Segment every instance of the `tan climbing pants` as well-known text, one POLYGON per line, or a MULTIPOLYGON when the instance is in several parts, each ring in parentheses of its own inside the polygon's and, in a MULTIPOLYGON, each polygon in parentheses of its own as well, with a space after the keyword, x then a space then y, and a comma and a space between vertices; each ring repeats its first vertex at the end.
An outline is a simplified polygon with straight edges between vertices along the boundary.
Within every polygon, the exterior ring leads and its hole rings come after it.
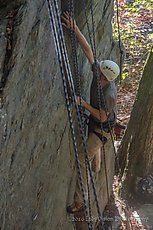
MULTIPOLYGON (((91 164, 92 171, 96 172, 100 171, 101 161, 102 147, 103 143, 95 133, 91 132, 88 137, 87 142, 87 147, 88 157, 91 164)), ((79 157, 80 167, 82 178, 83 183, 85 192, 85 199, 88 199, 87 192, 87 184, 86 173, 86 169, 84 153, 84 149, 82 145, 81 145, 79 149, 79 157)), ((83 203, 83 197, 80 184, 80 181, 77 175, 77 179, 76 186, 74 196, 74 202, 79 203, 83 203)), ((110 134, 104 132, 104 136, 108 139, 106 140, 110 139, 110 134)), ((95 131, 100 133, 100 129, 96 129, 95 131)), ((89 173, 88 171, 88 178, 90 178, 89 173)))

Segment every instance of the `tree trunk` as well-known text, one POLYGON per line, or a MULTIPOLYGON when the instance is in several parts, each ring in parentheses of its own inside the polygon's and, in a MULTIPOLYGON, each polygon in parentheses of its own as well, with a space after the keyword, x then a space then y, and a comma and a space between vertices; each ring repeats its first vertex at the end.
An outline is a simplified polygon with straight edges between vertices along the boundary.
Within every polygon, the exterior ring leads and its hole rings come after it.
POLYGON ((119 151, 120 157, 120 162, 122 162, 122 170, 125 165, 128 161, 128 169, 126 179, 126 186, 129 192, 136 192, 136 186, 140 177, 146 177, 152 173, 153 173, 153 52, 151 51, 145 66, 143 74, 136 99, 126 133, 119 151))

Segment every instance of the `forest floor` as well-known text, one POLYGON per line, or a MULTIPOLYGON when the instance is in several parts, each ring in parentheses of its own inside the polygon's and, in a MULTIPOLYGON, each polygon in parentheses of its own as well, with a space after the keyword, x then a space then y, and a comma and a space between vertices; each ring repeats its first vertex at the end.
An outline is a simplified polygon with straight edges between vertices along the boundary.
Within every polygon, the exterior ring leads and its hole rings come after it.
MULTIPOLYGON (((136 98, 137 92, 142 75, 145 63, 153 42, 153 2, 148 0, 139 2, 134 0, 119 0, 119 14, 120 28, 121 38, 124 45, 126 54, 124 64, 122 76, 123 80, 118 86, 118 96, 117 100, 118 108, 118 118, 120 122, 126 125, 128 124, 133 106, 136 98)), ((105 229, 112 229, 117 230, 121 229, 126 230, 153 230, 153 204, 141 204, 137 202, 132 198, 127 197, 123 196, 119 197, 118 192, 119 182, 116 176, 114 180, 113 190, 113 194, 111 199, 105 210, 104 216, 108 218, 107 219, 105 229)), ((114 27, 117 23, 115 17, 114 19, 114 27)), ((115 32, 117 35, 117 28, 115 32)))
MULTIPOLYGON (((153 42, 153 4, 150 0, 144 1, 142 0, 141 3, 135 3, 127 5, 125 0, 120 0, 119 3, 120 29, 121 39, 124 45, 125 49, 125 57, 124 61, 122 77, 122 82, 118 86, 118 117, 124 124, 128 123, 133 106, 136 96, 139 85, 142 75, 145 63, 148 55, 151 50, 153 42)), ((115 26, 117 25, 116 18, 114 18, 113 23, 114 27, 114 31, 116 38, 118 32, 115 26)), ((138 2, 140 1, 128 0, 126 2, 138 2)))
POLYGON ((105 230, 153 230, 153 202, 151 205, 149 202, 144 204, 145 203, 138 202, 137 196, 136 199, 130 195, 125 193, 125 191, 121 194, 119 196, 118 191, 118 182, 119 182, 117 178, 115 178, 113 188, 113 193, 110 200, 105 209, 104 214, 105 226, 105 230))

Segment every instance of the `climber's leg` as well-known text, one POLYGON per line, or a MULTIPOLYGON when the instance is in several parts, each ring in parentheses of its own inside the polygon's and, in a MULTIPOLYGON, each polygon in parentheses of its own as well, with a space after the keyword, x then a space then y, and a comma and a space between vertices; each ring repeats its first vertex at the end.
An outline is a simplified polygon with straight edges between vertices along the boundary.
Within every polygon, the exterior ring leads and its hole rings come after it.
MULTIPOLYGON (((101 140, 93 133, 91 132, 88 137, 87 142, 87 146, 88 158, 90 162, 91 162, 96 154, 99 154, 100 149, 102 145, 102 144, 101 140)), ((77 211, 81 211, 79 210, 83 208, 81 207, 84 206, 83 198, 83 194, 82 193, 79 178, 77 175, 76 189, 75 190, 74 199, 74 203, 73 205, 68 207, 67 210, 69 213, 73 213, 77 211)), ((84 186, 85 195, 85 199, 87 199, 88 198, 87 193, 88 192, 87 185, 86 169, 84 153, 84 148, 83 150, 82 144, 79 149, 79 156, 80 168, 82 177, 82 181, 84 186)), ((88 174, 88 178, 90 182, 90 180, 89 173, 88 174)))
POLYGON ((100 170, 101 166, 101 162, 102 148, 99 148, 99 149, 95 155, 91 163, 91 168, 93 172, 98 173, 100 170))

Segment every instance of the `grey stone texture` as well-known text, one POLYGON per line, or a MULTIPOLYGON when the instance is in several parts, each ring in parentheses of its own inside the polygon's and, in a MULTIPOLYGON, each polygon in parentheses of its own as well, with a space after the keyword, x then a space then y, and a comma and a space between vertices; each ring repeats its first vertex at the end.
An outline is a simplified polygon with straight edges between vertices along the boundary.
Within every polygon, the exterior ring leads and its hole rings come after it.
POLYGON ((140 206, 136 213, 137 214, 137 218, 140 223, 141 223, 149 229, 152 229, 153 225, 153 205, 151 204, 144 204, 140 206))
POLYGON ((3 68, 4 64, 5 56, 7 41, 5 37, 5 33, 7 21, 5 20, 4 19, 2 24, 0 24, 0 81, 1 81, 3 73, 3 68))
MULTIPOLYGON (((9 10, 19 7, 13 32, 14 44, 10 62, 11 68, 7 77, 7 80, 1 96, 0 117, 0 229, 3 230, 56 230, 69 230, 73 228, 72 219, 65 213, 66 205, 72 201, 72 197, 75 181, 75 163, 67 114, 61 76, 57 57, 55 51, 53 37, 50 27, 46 1, 36 0, 38 1, 0 1, 2 5, 0 12, 1 17, 0 36, 0 78, 1 80, 4 60, 6 43, 4 35, 6 31, 7 20, 6 16, 9 10)), ((112 37, 111 20, 113 12, 113 0, 107 1, 97 1, 94 11, 96 30, 97 52, 98 56, 102 59, 110 57, 113 43, 112 37)), ((79 69, 80 73, 83 78, 83 93, 87 101, 89 96, 89 86, 91 77, 90 67, 79 47, 78 49, 79 61, 79 69)), ((103 209, 107 202, 107 198, 104 167, 104 162, 102 162, 102 169, 100 173, 97 177, 96 184, 101 208, 103 209)), ((112 150, 111 144, 108 143, 106 150, 106 156, 109 185, 110 192, 114 173, 114 154, 112 150)), ((85 22, 85 18, 80 1, 75 1, 77 9, 76 12, 76 19, 83 33, 87 36, 87 28, 85 22)), ((118 58, 114 56, 114 60, 118 58)), ((68 41, 67 34, 66 41, 68 41)))

